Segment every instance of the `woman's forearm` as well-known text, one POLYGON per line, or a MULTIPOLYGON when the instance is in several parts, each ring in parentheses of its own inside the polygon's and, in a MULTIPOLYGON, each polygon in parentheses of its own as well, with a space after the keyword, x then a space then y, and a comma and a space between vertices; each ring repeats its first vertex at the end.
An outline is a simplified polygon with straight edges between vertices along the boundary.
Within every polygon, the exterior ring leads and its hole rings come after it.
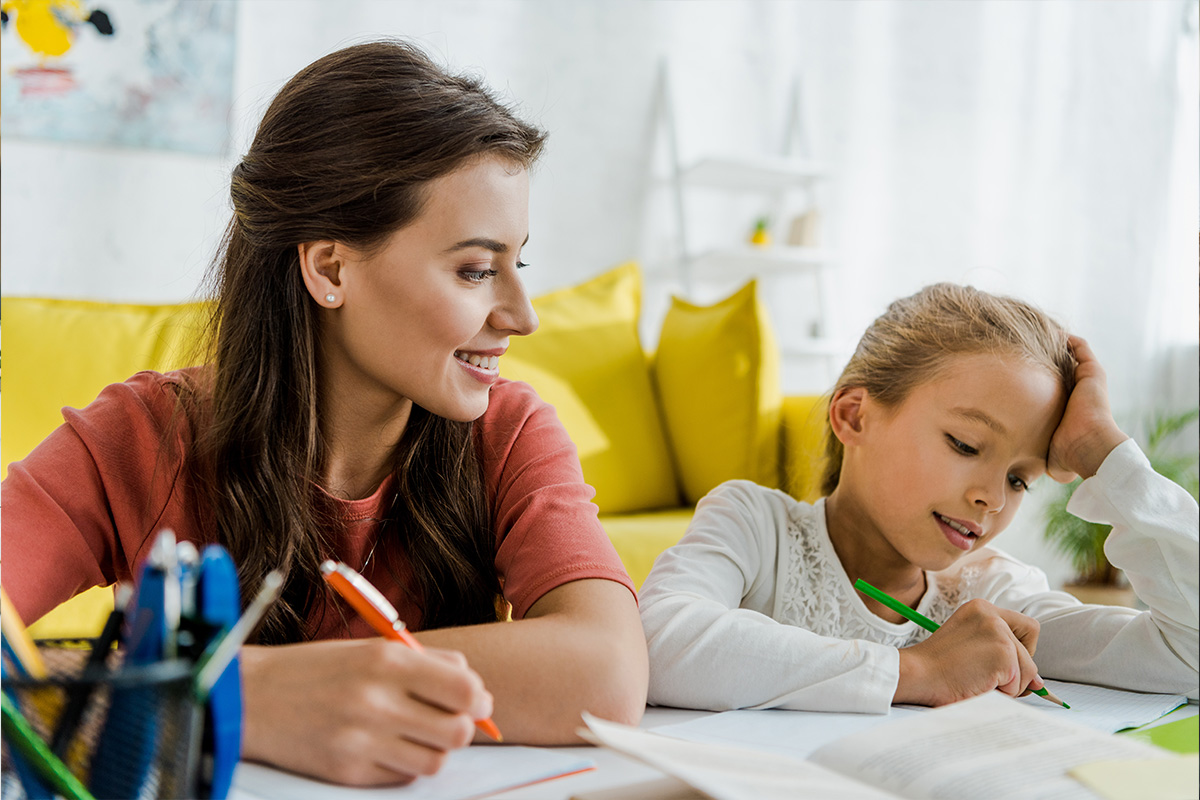
MULTIPOLYGON (((582 711, 627 724, 637 724, 645 708, 648 674, 645 640, 634 599, 626 587, 608 580, 580 580, 560 586, 540 598, 523 620, 420 632, 416 636, 427 645, 463 652, 472 668, 482 677, 495 702, 493 718, 508 742, 544 745, 577 743, 582 711)), ((479 734, 476 741, 488 741, 479 734)))

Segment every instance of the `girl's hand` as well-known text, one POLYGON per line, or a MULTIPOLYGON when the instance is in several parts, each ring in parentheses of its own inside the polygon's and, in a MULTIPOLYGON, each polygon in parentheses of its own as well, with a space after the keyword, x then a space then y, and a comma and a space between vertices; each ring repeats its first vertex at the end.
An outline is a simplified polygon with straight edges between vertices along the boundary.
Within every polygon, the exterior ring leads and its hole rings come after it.
POLYGON ((1031 655, 1035 652, 1040 626, 1036 620, 1018 612, 998 608, 986 601, 977 599, 964 604, 935 632, 923 642, 900 650, 900 676, 893 702, 937 706, 959 701, 996 689, 1015 697, 1043 687, 1031 655))
POLYGON ((470 744, 475 731, 474 720, 492 715, 492 697, 460 653, 429 648, 421 654, 400 643, 379 638, 308 643, 284 646, 243 648, 241 664, 244 690, 244 732, 243 757, 337 783, 358 785, 409 784, 416 776, 434 774, 441 768, 449 751, 470 744))
POLYGON ((1069 398, 1062 418, 1051 439, 1046 471, 1055 480, 1062 483, 1071 482, 1077 475, 1086 478, 1094 475, 1109 452, 1128 437, 1117 426, 1110 410, 1105 373, 1087 342, 1079 337, 1071 335, 1069 342, 1076 359, 1075 386, 1069 398))

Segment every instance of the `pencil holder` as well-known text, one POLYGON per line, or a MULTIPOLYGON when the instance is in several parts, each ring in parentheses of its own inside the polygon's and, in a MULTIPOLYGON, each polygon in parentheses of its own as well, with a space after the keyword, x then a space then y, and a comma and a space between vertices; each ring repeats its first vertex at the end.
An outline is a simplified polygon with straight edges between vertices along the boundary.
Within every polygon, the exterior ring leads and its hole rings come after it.
MULTIPOLYGON (((4 692, 43 742, 52 745, 64 765, 95 798, 127 798, 140 800, 198 797, 198 774, 203 726, 203 707, 192 696, 192 662, 180 659, 139 666, 123 665, 121 651, 109 653, 107 669, 84 667, 93 642, 86 640, 44 640, 36 643, 47 667, 47 678, 36 680, 22 677, 4 681, 4 692)), ((27 785, 30 765, 6 735, 3 750, 3 798, 36 796, 39 792, 27 785)))

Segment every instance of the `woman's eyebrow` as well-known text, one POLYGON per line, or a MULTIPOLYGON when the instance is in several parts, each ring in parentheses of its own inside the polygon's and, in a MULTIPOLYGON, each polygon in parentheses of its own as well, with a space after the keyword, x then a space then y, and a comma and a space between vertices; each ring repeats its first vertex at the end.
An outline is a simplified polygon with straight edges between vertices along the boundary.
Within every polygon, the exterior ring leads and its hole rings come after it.
POLYGON ((954 415, 967 420, 981 423, 1001 435, 1007 434, 1006 428, 998 421, 981 410, 974 408, 957 407, 950 410, 954 415))
MULTIPOLYGON (((507 244, 488 237, 476 237, 470 239, 464 240, 457 243, 446 249, 443 253, 450 253, 469 248, 477 247, 489 250, 496 253, 501 254, 508 252, 509 248, 507 244)), ((527 235, 522 243, 522 247, 528 242, 529 236, 527 235)))

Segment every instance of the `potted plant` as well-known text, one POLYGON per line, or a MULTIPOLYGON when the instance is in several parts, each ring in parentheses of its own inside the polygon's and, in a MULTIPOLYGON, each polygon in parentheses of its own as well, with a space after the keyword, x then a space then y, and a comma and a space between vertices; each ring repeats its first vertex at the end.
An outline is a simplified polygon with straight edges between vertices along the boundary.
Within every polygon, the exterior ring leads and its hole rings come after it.
MULTIPOLYGON (((1077 480, 1059 487, 1046 508, 1045 540, 1069 559, 1076 573, 1075 579, 1062 588, 1086 603, 1133 606, 1136 600, 1122 573, 1107 560, 1103 547, 1112 526, 1088 522, 1072 515, 1066 509, 1068 501, 1081 481, 1077 480)), ((1200 407, 1182 413, 1157 415, 1151 420, 1144 448, 1145 454, 1156 471, 1184 487, 1194 497, 1200 496, 1200 474, 1197 469, 1198 459, 1196 451, 1173 452, 1168 445, 1176 436, 1200 417, 1200 407)))

